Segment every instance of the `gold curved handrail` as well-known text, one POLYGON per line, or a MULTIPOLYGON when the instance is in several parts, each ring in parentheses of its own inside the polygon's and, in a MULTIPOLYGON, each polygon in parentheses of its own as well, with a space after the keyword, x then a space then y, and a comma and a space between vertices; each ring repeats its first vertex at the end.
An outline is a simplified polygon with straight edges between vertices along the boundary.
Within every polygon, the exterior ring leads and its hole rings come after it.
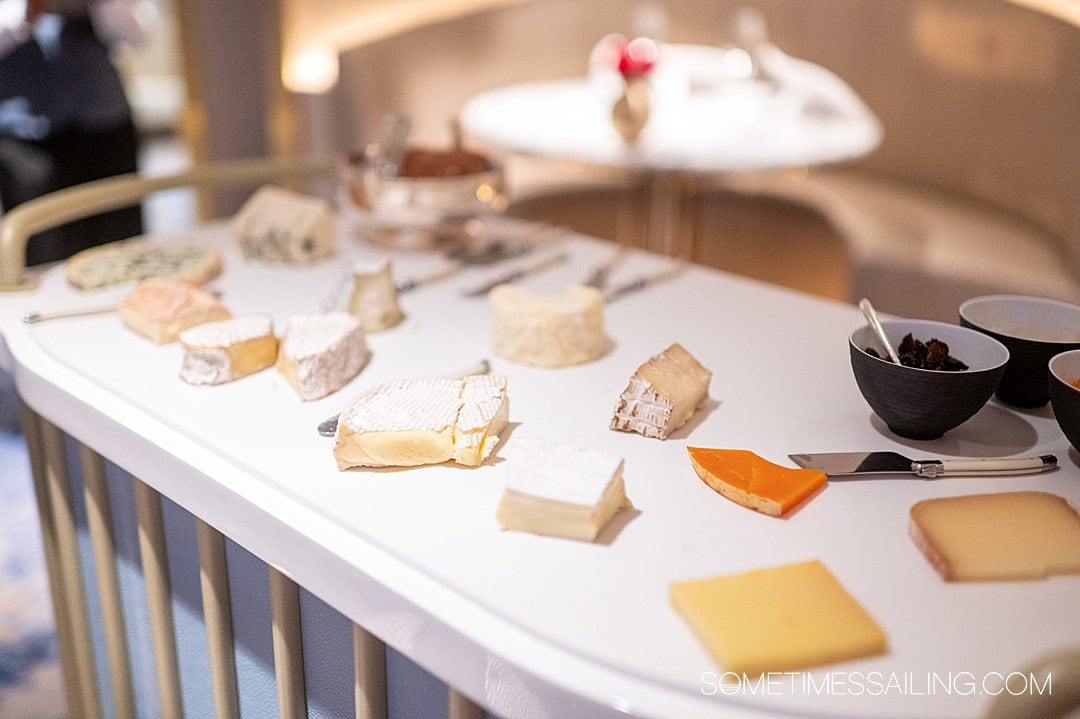
POLYGON ((25 251, 29 237, 38 232, 78 219, 131 204, 159 191, 189 186, 204 188, 257 183, 330 174, 336 168, 333 160, 321 158, 254 158, 210 163, 176 174, 151 177, 129 174, 94 181, 64 189, 21 204, 5 215, 0 222, 0 291, 16 291, 32 289, 37 284, 25 276, 25 251))

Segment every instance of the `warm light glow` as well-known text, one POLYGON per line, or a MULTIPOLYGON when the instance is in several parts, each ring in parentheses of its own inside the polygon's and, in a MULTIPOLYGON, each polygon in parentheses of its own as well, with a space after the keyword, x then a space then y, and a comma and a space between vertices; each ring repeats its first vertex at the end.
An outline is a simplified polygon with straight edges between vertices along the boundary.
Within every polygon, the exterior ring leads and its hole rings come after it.
POLYGON ((282 66, 282 80, 285 88, 292 92, 310 94, 316 94, 328 91, 336 84, 339 76, 339 66, 337 50, 331 44, 309 45, 294 54, 286 56, 282 66))

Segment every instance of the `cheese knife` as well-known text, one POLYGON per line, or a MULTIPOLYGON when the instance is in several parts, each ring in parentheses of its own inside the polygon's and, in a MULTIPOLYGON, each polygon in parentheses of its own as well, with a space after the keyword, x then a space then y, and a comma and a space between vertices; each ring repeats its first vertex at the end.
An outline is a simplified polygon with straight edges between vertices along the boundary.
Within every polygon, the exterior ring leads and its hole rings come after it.
POLYGON ((525 277, 555 265, 566 261, 569 257, 568 253, 560 251, 538 257, 529 262, 523 263, 517 267, 502 274, 472 289, 466 290, 463 294, 468 297, 479 297, 486 296, 493 288, 502 284, 515 282, 525 277))
POLYGON ((688 262, 678 262, 666 269, 649 275, 643 275, 619 285, 612 287, 604 292, 604 298, 607 303, 625 295, 665 281, 675 276, 688 267, 688 262))
POLYGON ((857 478, 867 475, 896 474, 909 474, 926 479, 957 476, 994 476, 1036 473, 1056 468, 1058 459, 1053 455, 1013 458, 974 458, 913 460, 895 452, 828 453, 788 454, 789 458, 801 467, 819 471, 831 477, 846 477, 857 478))

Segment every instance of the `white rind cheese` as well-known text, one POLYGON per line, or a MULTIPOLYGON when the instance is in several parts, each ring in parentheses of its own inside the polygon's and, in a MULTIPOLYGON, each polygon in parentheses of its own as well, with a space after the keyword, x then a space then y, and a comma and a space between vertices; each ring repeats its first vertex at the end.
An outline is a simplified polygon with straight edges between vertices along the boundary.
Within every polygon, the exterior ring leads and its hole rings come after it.
POLYGON ((610 425, 612 429, 635 432, 647 437, 663 439, 687 422, 694 412, 707 398, 708 385, 713 375, 677 342, 638 368, 619 398, 610 425))
POLYGON ((334 453, 340 470, 354 467, 411 466, 440 463, 452 460, 459 464, 477 467, 490 455, 508 421, 508 401, 505 376, 477 375, 456 380, 425 378, 394 381, 368 389, 349 402, 339 417, 334 453))
POLYGON ((355 317, 343 312, 295 315, 289 320, 277 360, 277 369, 292 385, 302 400, 309 401, 323 397, 341 388, 356 376, 369 361, 371 354, 367 346, 363 330, 355 317))
POLYGON ((622 474, 623 460, 592 449, 564 445, 528 438, 517 438, 507 449, 507 480, 495 517, 502 528, 593 542, 604 527, 619 510, 631 506, 626 496, 622 474))
POLYGON ((336 234, 332 211, 329 203, 319 198, 302 195, 282 188, 266 185, 256 191, 238 211, 231 224, 233 234, 244 257, 291 264, 308 262, 329 255, 334 251, 336 234))
POLYGON ((392 264, 387 258, 374 261, 363 261, 355 263, 353 267, 353 287, 349 302, 349 312, 358 318, 365 331, 375 332, 395 326, 404 318, 399 306, 396 287, 393 281, 392 264))
POLYGON ((558 295, 547 296, 513 285, 500 285, 490 292, 492 316, 491 342, 494 353, 513 361, 540 367, 555 368, 588 362, 601 356, 608 346, 603 327, 603 296, 597 289, 581 285, 568 286, 558 295))
POLYGON ((176 279, 195 285, 202 285, 222 272, 222 260, 217 250, 188 241, 153 242, 139 239, 112 243, 78 252, 66 261, 67 280, 74 286, 81 289, 92 289, 128 281, 157 277, 176 279))
POLYGON ((206 323, 184 331, 179 338, 185 353, 180 373, 180 378, 191 384, 202 385, 215 385, 235 380, 273 365, 277 355, 278 343, 273 331, 270 315, 247 315, 226 320, 206 323))

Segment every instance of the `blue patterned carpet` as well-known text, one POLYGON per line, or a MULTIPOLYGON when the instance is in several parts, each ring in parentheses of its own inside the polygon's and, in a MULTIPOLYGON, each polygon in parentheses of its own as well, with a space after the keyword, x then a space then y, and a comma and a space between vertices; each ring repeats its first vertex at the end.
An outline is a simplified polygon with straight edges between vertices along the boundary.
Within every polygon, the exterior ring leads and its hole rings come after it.
POLYGON ((0 370, 0 717, 27 719, 52 719, 65 716, 63 693, 53 625, 53 619, 28 459, 17 424, 17 409, 9 375, 0 370))

